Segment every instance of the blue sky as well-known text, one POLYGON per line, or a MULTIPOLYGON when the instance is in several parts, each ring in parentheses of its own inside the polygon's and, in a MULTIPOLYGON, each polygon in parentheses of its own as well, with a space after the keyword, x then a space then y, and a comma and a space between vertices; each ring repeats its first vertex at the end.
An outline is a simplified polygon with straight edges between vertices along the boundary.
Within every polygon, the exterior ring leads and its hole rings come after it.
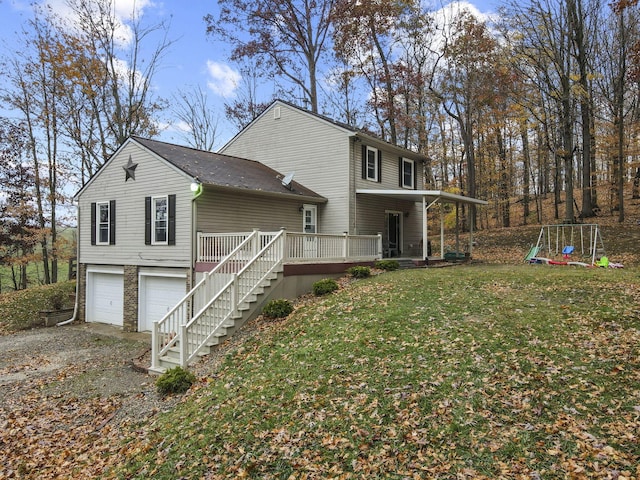
MULTIPOLYGON (((162 67, 154 78, 154 88, 159 96, 168 99, 179 90, 184 90, 192 86, 199 86, 207 93, 210 103, 219 114, 218 147, 235 134, 235 128, 224 119, 224 102, 232 99, 234 94, 234 83, 239 79, 239 75, 227 61, 228 50, 225 45, 215 41, 206 34, 203 16, 217 11, 217 0, 164 0, 116 0, 117 12, 130 12, 134 3, 138 8, 142 8, 145 24, 153 24, 163 21, 170 21, 171 26, 169 38, 175 42, 162 62, 162 67)), ((10 55, 15 48, 15 39, 23 24, 30 16, 30 4, 33 0, 0 0, 0 55, 10 55)), ((171 126, 162 133, 162 139, 178 143, 183 143, 181 134, 171 126)), ((496 0, 475 0, 474 4, 484 13, 495 11, 496 0)), ((50 0, 57 12, 64 12, 64 0, 50 0)))

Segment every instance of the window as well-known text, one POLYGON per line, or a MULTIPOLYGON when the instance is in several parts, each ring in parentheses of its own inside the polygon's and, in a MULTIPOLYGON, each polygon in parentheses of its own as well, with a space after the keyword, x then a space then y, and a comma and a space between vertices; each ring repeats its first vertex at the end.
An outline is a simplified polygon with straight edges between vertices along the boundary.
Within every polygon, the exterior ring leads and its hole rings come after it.
POLYGON ((175 245, 175 195, 167 195, 169 196, 146 197, 145 202, 145 244, 150 245, 175 245))
POLYGON ((96 205, 98 218, 97 223, 97 244, 108 244, 109 240, 109 203, 97 203, 96 205))
POLYGON ((399 163, 400 187, 412 189, 416 189, 416 178, 415 161, 401 157, 399 163))
POLYGON ((381 151, 373 147, 363 145, 362 150, 362 178, 368 180, 377 182, 381 182, 381 151))
POLYGON ((107 202, 96 202, 91 204, 91 245, 115 245, 115 199, 107 202))
POLYGON ((152 200, 152 229, 153 235, 152 244, 167 244, 168 211, 168 202, 167 197, 154 197, 152 200))

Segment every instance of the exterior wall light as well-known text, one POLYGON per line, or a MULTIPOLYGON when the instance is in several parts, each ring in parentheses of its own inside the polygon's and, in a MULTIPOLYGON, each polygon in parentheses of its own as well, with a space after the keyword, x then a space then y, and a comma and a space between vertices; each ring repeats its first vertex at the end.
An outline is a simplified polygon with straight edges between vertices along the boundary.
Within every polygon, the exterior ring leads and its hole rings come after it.
POLYGON ((196 178, 191 182, 190 186, 190 190, 196 197, 200 195, 202 192, 202 185, 196 178))

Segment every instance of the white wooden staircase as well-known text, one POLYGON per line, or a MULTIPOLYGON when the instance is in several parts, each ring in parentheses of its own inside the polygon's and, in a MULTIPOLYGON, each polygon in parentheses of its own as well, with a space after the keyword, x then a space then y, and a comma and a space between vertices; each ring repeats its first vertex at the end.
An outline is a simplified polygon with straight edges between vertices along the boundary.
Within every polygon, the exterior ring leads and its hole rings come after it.
POLYGON ((165 317, 154 323, 152 333, 152 363, 149 372, 161 373, 175 366, 186 367, 200 356, 210 353, 210 349, 225 339, 256 314, 271 290, 283 279, 283 262, 285 247, 285 231, 273 233, 254 231, 195 286, 165 317))

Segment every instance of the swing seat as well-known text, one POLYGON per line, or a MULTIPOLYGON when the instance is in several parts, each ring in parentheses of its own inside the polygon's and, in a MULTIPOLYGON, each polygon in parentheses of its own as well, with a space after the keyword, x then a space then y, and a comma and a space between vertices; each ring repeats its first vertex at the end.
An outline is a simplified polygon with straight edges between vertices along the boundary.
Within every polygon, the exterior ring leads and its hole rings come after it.
POLYGON ((575 247, 570 245, 569 246, 565 246, 562 251, 563 258, 568 259, 575 249, 575 247))

